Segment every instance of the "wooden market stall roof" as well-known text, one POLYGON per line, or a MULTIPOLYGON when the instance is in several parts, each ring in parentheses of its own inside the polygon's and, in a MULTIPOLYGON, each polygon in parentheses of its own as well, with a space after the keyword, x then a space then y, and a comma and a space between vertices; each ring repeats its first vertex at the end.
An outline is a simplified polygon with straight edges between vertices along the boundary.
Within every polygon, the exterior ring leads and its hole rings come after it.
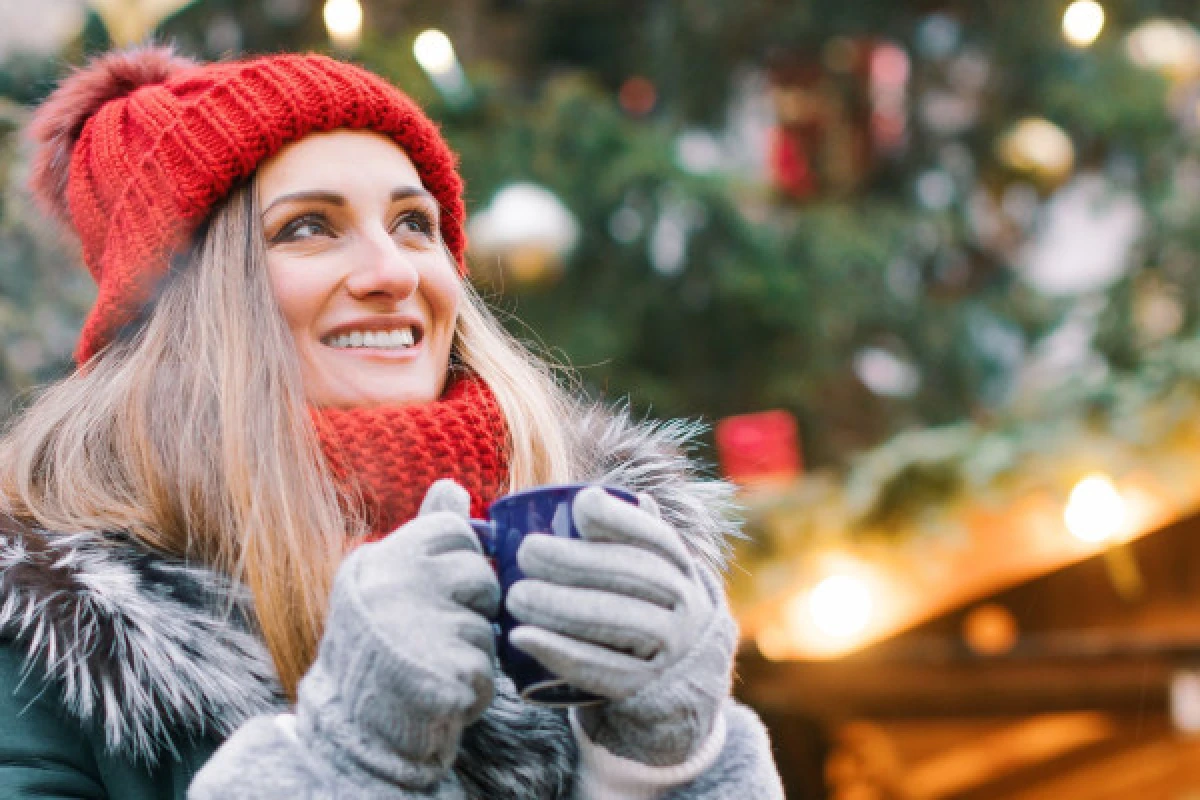
POLYGON ((842 740, 826 768, 834 771, 859 749, 878 762, 869 771, 888 773, 897 797, 921 800, 936 798, 1031 800, 1059 798, 1177 797, 1185 789, 1200 788, 1200 738, 1182 735, 1172 719, 1171 695, 1181 682, 1200 689, 1200 515, 1189 515, 1127 543, 1125 555, 1138 580, 1134 593, 1116 583, 1109 559, 1101 553, 979 597, 838 660, 769 661, 749 647, 739 664, 738 694, 786 732, 788 719, 818 719, 842 740), (973 650, 963 632, 980 608, 1003 609, 1012 616, 1018 634, 1008 649, 990 655, 973 650))
POLYGON ((1068 534, 1063 511, 1072 485, 1093 471, 1099 459, 1051 453, 1031 459, 1006 480, 905 519, 893 528, 854 537, 844 534, 848 516, 843 488, 812 480, 787 493, 749 497, 752 537, 740 549, 729 585, 746 644, 770 660, 833 660, 894 636, 982 597, 1099 556, 1120 591, 1137 592, 1138 577, 1125 555, 1129 545, 1175 521, 1190 518, 1200 506, 1200 422, 1193 423, 1196 436, 1179 437, 1175 446, 1123 460, 1110 452, 1107 465, 1121 499, 1123 519, 1106 542, 1088 542, 1068 534), (853 574, 872 594, 870 614, 861 630, 843 638, 821 631, 806 606, 811 590, 824 574, 853 574))

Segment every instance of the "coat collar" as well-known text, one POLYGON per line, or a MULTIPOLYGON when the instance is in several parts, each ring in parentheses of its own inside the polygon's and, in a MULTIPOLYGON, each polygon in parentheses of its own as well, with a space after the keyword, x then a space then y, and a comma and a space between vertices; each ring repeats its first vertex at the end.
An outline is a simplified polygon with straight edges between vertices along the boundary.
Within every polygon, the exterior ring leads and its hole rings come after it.
MULTIPOLYGON (((227 736, 249 717, 280 709, 284 702, 268 651, 249 623, 250 600, 247 591, 213 570, 150 551, 124 535, 96 532, 52 532, 30 528, 5 517, 0 527, 0 638, 12 641, 25 656, 26 677, 49 678, 60 686, 66 713, 83 724, 100 726, 110 752, 153 765, 164 753, 176 755, 190 738, 227 736)), ((731 486, 700 474, 688 454, 704 427, 696 423, 635 423, 627 409, 609 410, 598 407, 580 408, 574 446, 580 480, 616 484, 654 497, 665 520, 679 530, 696 553, 716 567, 724 567, 733 509, 731 486)), ((463 751, 498 752, 513 752, 514 739, 523 742, 531 764, 508 764, 504 775, 525 775, 523 785, 511 784, 516 798, 531 787, 527 774, 540 773, 545 781, 565 785, 546 764, 573 761, 570 733, 561 714, 522 704, 501 680, 493 707, 464 734, 463 751)), ((511 780, 469 758, 457 770, 473 796, 506 796, 511 780)))
POLYGON ((178 756, 181 737, 227 736, 242 720, 280 705, 282 697, 270 657, 261 639, 250 632, 243 609, 248 608, 248 593, 215 571, 150 552, 123 535, 91 532, 57 533, 27 528, 6 517, 0 536, 0 634, 24 651, 26 679, 47 677, 61 688, 66 713, 84 724, 101 727, 108 750, 153 763, 164 750, 178 756))

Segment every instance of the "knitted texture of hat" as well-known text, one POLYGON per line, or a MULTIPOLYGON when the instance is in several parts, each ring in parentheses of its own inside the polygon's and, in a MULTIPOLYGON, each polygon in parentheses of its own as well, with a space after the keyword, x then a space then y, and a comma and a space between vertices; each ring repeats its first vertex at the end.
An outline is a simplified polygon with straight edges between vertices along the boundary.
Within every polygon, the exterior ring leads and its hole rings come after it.
POLYGON ((361 497, 367 519, 377 538, 415 517, 426 491, 438 478, 452 478, 470 492, 472 516, 483 517, 488 504, 497 497, 508 479, 507 435, 502 413, 491 389, 478 377, 464 377, 456 381, 439 400, 426 404, 365 408, 314 408, 312 414, 324 456, 337 482, 352 495, 361 497))
POLYGON ((363 69, 320 55, 280 54, 239 61, 201 65, 176 56, 168 47, 146 47, 103 55, 70 75, 35 113, 29 131, 36 145, 30 183, 40 203, 72 229, 81 242, 84 261, 98 284, 98 297, 86 320, 75 355, 82 364, 134 321, 154 293, 172 258, 237 183, 251 176, 262 161, 309 133, 340 129, 371 130, 392 138, 409 156, 422 182, 441 207, 441 234, 461 273, 466 271, 463 190, 456 159, 435 125, 409 97, 383 79, 363 69))

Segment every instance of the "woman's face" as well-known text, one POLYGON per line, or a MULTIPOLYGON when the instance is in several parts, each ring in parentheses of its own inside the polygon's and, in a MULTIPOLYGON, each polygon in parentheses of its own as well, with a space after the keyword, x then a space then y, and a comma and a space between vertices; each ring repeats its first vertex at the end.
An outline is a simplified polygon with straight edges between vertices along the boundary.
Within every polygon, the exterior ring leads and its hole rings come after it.
POLYGON ((311 404, 346 407, 434 401, 445 386, 461 291, 456 267, 441 243, 438 204, 425 189, 407 154, 390 139, 371 132, 338 131, 310 135, 289 145, 259 167, 256 180, 266 244, 267 266, 273 292, 292 334, 300 359, 305 390, 311 404))

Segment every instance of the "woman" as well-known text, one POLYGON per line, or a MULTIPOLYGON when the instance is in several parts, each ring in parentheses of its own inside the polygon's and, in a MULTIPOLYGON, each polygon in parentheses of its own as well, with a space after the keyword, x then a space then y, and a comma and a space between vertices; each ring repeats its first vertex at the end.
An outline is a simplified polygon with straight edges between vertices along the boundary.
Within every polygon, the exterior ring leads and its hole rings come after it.
POLYGON ((0 441, 0 494, 6 506, 0 538, 0 796, 131 798, 181 797, 627 797, 744 798, 782 795, 761 723, 728 697, 736 630, 714 572, 724 552, 728 487, 698 478, 684 455, 691 429, 640 424, 579 402, 497 324, 465 282, 462 184, 438 130, 406 96, 369 72, 321 56, 284 55, 200 66, 158 47, 106 55, 68 78, 35 115, 34 193, 76 236, 100 291, 77 346, 78 371, 44 392, 0 441), (579 495, 575 515, 583 541, 530 537, 518 555, 528 579, 513 586, 505 603, 520 623, 511 641, 564 678, 607 699, 567 713, 523 703, 494 663, 491 627, 500 589, 465 519, 508 490, 569 481, 613 482, 641 493, 637 508, 592 489, 579 495))

